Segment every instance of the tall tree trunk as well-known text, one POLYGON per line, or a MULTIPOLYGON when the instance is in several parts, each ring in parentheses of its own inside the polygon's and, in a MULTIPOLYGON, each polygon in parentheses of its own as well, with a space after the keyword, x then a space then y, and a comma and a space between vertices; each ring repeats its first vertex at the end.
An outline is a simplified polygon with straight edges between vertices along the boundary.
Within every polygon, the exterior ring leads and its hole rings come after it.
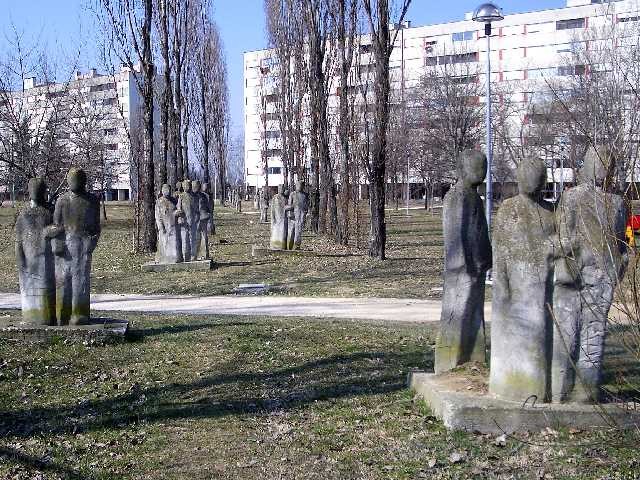
POLYGON ((154 68, 152 55, 151 36, 153 9, 153 0, 144 0, 144 21, 142 31, 143 57, 143 100, 144 104, 143 111, 144 134, 143 139, 143 152, 144 156, 142 172, 143 179, 141 192, 142 196, 140 244, 140 249, 144 252, 150 252, 155 251, 157 241, 155 223, 155 189, 154 180, 155 176, 154 155, 154 119, 153 115, 154 101, 153 89, 154 77, 154 68))

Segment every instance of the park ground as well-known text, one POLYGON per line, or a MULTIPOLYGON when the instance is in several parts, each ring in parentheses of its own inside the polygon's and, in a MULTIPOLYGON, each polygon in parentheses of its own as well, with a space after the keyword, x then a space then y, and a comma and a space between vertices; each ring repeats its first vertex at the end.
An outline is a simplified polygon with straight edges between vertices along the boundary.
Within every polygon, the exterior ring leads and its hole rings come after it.
MULTIPOLYGON (((73 344, 54 339, 49 344, 27 345, 0 340, 0 478, 13 479, 296 479, 449 479, 474 478, 529 479, 638 479, 638 432, 555 430, 504 438, 447 431, 405 387, 409 371, 432 369, 435 332, 433 325, 381 324, 291 318, 165 316, 129 316, 133 334, 126 343, 104 346, 73 344)), ((607 383, 614 383, 624 364, 608 365, 607 383)), ((18 316, 19 312, 0 312, 0 316, 18 316)))
MULTIPOLYGON (((313 257, 303 256, 255 258, 251 256, 252 245, 269 246, 269 224, 259 224, 259 216, 250 212, 239 214, 226 207, 216 207, 217 234, 211 238, 212 255, 218 267, 210 272, 181 272, 143 273, 140 265, 153 259, 153 255, 140 255, 132 253, 132 208, 125 205, 109 206, 100 242, 94 254, 92 288, 96 293, 117 293, 219 295, 230 294, 240 283, 265 283, 271 285, 275 294, 297 296, 429 298, 438 298, 440 293, 443 257, 441 218, 420 209, 410 210, 410 216, 403 210, 388 212, 388 259, 384 262, 369 258, 364 250, 358 248, 337 246, 330 240, 305 233, 304 248, 316 252, 313 257)), ((19 290, 15 267, 13 223, 17 210, 0 207, 0 245, 6 246, 0 250, 0 292, 15 292, 19 290)))
MULTIPOLYGON (((310 479, 449 479, 472 478, 525 479, 638 479, 640 432, 552 430, 505 438, 447 431, 407 389, 407 374, 413 370, 432 370, 436 325, 418 324, 302 318, 133 314, 121 314, 131 322, 131 336, 125 343, 103 346, 69 343, 55 337, 49 343, 28 345, 0 339, 0 478, 15 479, 310 479)), ((227 295, 240 283, 268 283, 275 287, 275 294, 302 296, 438 298, 443 264, 441 218, 420 210, 389 212, 389 261, 369 260, 361 249, 335 246, 328 240, 305 235, 306 246, 318 256, 251 258, 251 246, 268 244, 268 226, 257 224, 257 215, 236 213, 224 207, 217 210, 218 235, 212 238, 213 255, 220 267, 210 272, 143 274, 139 266, 153 257, 133 254, 129 206, 110 207, 103 235, 94 257, 93 290, 100 293, 227 295)), ((625 325, 609 336, 606 388, 612 395, 626 397, 637 388, 640 377, 637 365, 622 346, 625 325)), ((13 209, 0 209, 0 280, 0 292, 18 291, 13 250, 13 209)), ((18 317, 19 311, 0 311, 0 317, 18 317)))

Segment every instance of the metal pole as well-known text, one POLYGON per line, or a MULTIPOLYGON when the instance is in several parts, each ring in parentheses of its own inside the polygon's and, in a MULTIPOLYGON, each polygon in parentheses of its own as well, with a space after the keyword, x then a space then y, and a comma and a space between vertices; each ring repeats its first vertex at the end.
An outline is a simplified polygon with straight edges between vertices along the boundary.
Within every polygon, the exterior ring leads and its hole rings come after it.
POLYGON ((491 53, 491 46, 490 42, 491 30, 491 22, 485 23, 485 34, 487 41, 486 81, 486 142, 487 162, 486 195, 486 216, 489 232, 491 232, 492 216, 492 170, 493 156, 492 137, 491 114, 491 61, 490 57, 491 53))
MULTIPOLYGON (((402 41, 401 50, 401 95, 402 99, 403 119, 403 128, 406 134, 406 115, 405 92, 405 76, 404 53, 405 46, 404 41, 404 30, 405 26, 401 24, 401 43, 402 41)), ((407 188, 406 209, 406 213, 409 217, 409 196, 410 192, 409 181, 409 156, 405 144, 403 147, 407 160, 407 188)))

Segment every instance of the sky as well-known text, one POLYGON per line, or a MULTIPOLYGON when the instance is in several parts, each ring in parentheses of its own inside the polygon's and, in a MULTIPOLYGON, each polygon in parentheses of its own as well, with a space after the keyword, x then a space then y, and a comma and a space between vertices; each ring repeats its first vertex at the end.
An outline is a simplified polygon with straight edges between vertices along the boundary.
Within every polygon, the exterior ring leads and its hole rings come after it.
MULTIPOLYGON (((89 7, 96 4, 98 0, 0 0, 0 55, 4 55, 9 45, 8 39, 14 27, 28 39, 37 39, 38 43, 47 47, 54 57, 76 58, 77 52, 82 71, 94 67, 100 69, 94 32, 95 16, 89 7)), ((243 52, 265 48, 265 37, 263 11, 263 0, 214 0, 214 17, 219 26, 225 46, 229 75, 231 114, 234 133, 241 131, 243 122, 243 52)), ((482 1, 478 0, 414 0, 406 18, 416 26, 461 20, 466 12, 472 11, 482 1)), ((507 14, 560 7, 566 5, 566 0, 503 0, 497 2, 507 14)))

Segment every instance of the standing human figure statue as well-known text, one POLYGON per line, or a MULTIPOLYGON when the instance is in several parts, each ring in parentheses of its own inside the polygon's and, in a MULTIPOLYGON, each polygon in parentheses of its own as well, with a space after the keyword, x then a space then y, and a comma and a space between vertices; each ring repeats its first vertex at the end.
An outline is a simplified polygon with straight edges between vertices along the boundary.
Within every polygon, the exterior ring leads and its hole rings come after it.
POLYGON ((177 182, 175 187, 174 198, 177 200, 179 196, 179 194, 183 192, 182 186, 182 182, 177 182))
POLYGON ((294 192, 289 195, 289 204, 292 208, 289 222, 288 248, 292 250, 295 249, 297 250, 301 248, 302 234, 309 207, 309 203, 308 194, 303 191, 304 185, 302 181, 298 181, 294 192))
POLYGON ((209 182, 203 182, 201 188, 201 192, 206 196, 207 200, 207 204, 209 207, 209 213, 210 213, 208 225, 209 232, 213 235, 216 233, 214 215, 213 206, 214 202, 211 198, 211 196, 208 190, 209 186, 209 182))
POLYGON ((158 232, 158 248, 156 258, 156 263, 168 264, 181 263, 183 259, 181 240, 181 229, 178 223, 176 204, 176 200, 170 196, 170 188, 168 184, 164 184, 161 189, 162 195, 156 203, 156 224, 158 232))
POLYGON ((261 193, 260 214, 260 223, 268 223, 268 214, 270 203, 267 190, 263 189, 261 193))
POLYGON ((624 236, 627 212, 622 197, 606 191, 615 170, 615 157, 605 146, 589 149, 579 174, 579 184, 563 195, 557 214, 559 241, 554 297, 554 316, 555 322, 552 369, 552 398, 554 402, 574 401, 588 404, 598 400, 602 376, 602 364, 608 315, 613 300, 614 290, 624 275, 628 262, 628 254, 624 236))
POLYGON ((51 240, 51 236, 56 233, 51 228, 53 217, 50 211, 46 206, 46 193, 47 187, 43 179, 39 178, 30 179, 28 186, 30 197, 30 205, 20 212, 15 225, 16 239, 15 247, 21 297, 23 322, 33 325, 55 325, 56 321, 55 299, 56 295, 55 274, 55 263, 51 240))
POLYGON ((552 323, 550 308, 553 290, 553 271, 555 220, 552 206, 542 198, 542 192, 547 180, 547 169, 540 158, 529 158, 522 161, 517 170, 519 193, 516 197, 504 201, 497 214, 494 227, 493 246, 493 299, 492 303, 490 393, 504 399, 522 402, 530 398, 544 403, 549 400, 552 323))
POLYGON ((284 185, 279 185, 278 192, 272 199, 271 204, 271 234, 270 245, 271 249, 280 250, 285 250, 287 247, 288 221, 288 212, 289 208, 286 197, 284 195, 284 185))
POLYGON ((196 231, 196 239, 194 243, 195 247, 195 255, 197 258, 210 259, 209 244, 209 240, 208 236, 209 232, 209 224, 211 215, 211 211, 209 203, 209 197, 201 191, 201 183, 197 180, 193 182, 193 193, 199 209, 198 218, 198 223, 196 231))
POLYGON ((92 254, 97 245, 101 232, 99 208, 99 202, 94 196, 86 191, 87 176, 82 169, 72 168, 67 175, 69 191, 61 196, 56 202, 53 220, 59 231, 58 237, 54 240, 56 257, 56 308, 58 325, 77 325, 87 322, 90 317, 90 278, 92 254))
POLYGON ((435 373, 442 373, 468 362, 472 361, 485 363, 486 359, 486 343, 484 329, 484 305, 486 273, 490 269, 492 260, 491 247, 483 203, 477 191, 478 186, 482 184, 486 175, 487 165, 486 158, 481 152, 468 150, 461 153, 459 161, 459 179, 444 198, 443 217, 445 256, 443 300, 439 333, 436 344, 435 355, 435 373))
POLYGON ((182 182, 183 191, 178 198, 177 208, 181 226, 182 240, 182 248, 184 260, 188 262, 196 260, 197 256, 197 236, 199 224, 199 216, 200 212, 198 199, 194 194, 192 190, 192 183, 189 179, 182 182))

